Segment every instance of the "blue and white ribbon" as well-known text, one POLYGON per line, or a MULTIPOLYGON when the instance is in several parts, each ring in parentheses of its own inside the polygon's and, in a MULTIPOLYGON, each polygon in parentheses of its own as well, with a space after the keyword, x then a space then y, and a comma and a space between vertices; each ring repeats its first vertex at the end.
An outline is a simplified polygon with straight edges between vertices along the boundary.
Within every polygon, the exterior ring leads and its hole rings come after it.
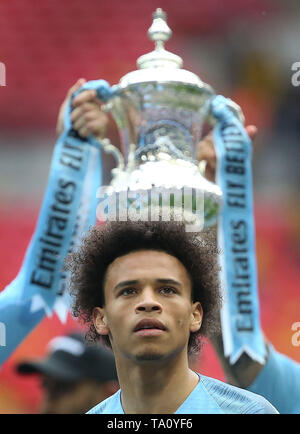
POLYGON ((55 310, 61 321, 65 321, 67 315, 69 302, 65 289, 68 279, 68 274, 63 271, 65 257, 80 241, 85 232, 96 220, 96 209, 98 201, 96 197, 96 193, 101 184, 101 145, 92 135, 86 139, 81 139, 72 128, 70 116, 72 108, 72 99, 81 91, 91 89, 97 90, 98 96, 105 101, 112 95, 112 91, 108 83, 102 80, 95 80, 84 84, 71 98, 66 108, 64 120, 64 131, 56 143, 51 165, 47 188, 34 234, 29 245, 19 273, 13 282, 0 293, 0 366, 28 334, 46 315, 51 316, 55 310))
POLYGON ((214 139, 217 156, 217 166, 216 181, 223 193, 223 203, 218 226, 218 238, 221 251, 221 283, 223 287, 224 301, 221 313, 222 330, 225 356, 230 358, 230 363, 234 364, 244 352, 261 364, 265 364, 266 350, 260 324, 258 295, 257 294, 257 276, 255 246, 255 233, 254 224, 251 159, 252 153, 251 142, 245 129, 242 124, 228 107, 228 100, 221 96, 215 96, 211 101, 211 112, 218 121, 214 129, 214 139))

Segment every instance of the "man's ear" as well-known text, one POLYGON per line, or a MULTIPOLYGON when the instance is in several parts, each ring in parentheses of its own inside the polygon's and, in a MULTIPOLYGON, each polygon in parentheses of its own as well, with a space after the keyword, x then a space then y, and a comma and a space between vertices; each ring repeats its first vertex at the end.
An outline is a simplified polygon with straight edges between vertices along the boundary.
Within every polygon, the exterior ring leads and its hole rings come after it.
POLYGON ((203 316, 203 310, 201 305, 200 302, 196 302, 194 303, 193 303, 190 327, 190 332, 196 332, 200 330, 202 322, 203 316))
POLYGON ((93 320, 94 326, 97 332, 101 335, 108 335, 109 333, 109 329, 107 325, 107 322, 105 314, 104 309, 99 307, 95 307, 93 310, 93 320))

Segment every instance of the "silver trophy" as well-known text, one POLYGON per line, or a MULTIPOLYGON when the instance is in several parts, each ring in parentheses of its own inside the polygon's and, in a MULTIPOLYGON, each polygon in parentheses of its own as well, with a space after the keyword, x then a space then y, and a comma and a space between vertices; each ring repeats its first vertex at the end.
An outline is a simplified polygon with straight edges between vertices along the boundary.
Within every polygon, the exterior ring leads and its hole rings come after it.
MULTIPOLYGON (((126 219, 126 212, 131 210, 131 217, 138 211, 137 218, 154 220, 161 217, 160 207, 173 210, 172 215, 175 219, 182 219, 197 229, 210 226, 216 223, 222 200, 222 192, 218 186, 204 178, 203 171, 196 158, 195 152, 196 144, 200 141, 204 123, 215 124, 209 110, 209 100, 215 93, 211 86, 202 82, 200 78, 192 72, 182 69, 182 58, 164 49, 164 44, 171 36, 172 32, 166 22, 166 15, 160 8, 153 15, 153 22, 147 33, 155 45, 155 50, 142 56, 137 59, 138 70, 129 73, 122 77, 118 85, 113 86, 114 96, 104 105, 104 110, 111 112, 119 130, 121 141, 121 152, 105 138, 102 143, 105 150, 114 154, 118 162, 117 167, 112 170, 112 180, 109 187, 102 187, 100 197, 105 193, 110 210, 118 208, 123 215, 119 214, 119 219, 126 219)), ((236 103, 230 102, 232 110, 240 118, 244 117, 236 103)), ((103 214, 99 218, 108 218, 103 214)))

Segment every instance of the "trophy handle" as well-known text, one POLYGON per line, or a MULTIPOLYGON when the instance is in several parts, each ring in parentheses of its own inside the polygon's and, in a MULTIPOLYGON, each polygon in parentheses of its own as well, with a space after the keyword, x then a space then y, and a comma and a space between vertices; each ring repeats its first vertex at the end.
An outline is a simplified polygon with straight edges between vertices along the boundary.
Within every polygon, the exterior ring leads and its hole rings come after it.
MULTIPOLYGON (((244 125, 245 121, 245 118, 241 108, 239 105, 229 98, 226 98, 226 103, 228 107, 241 123, 244 125)), ((217 120, 212 114, 210 108, 210 100, 208 100, 207 105, 204 106, 203 111, 208 110, 208 121, 213 127, 217 121, 217 120)))
MULTIPOLYGON (((124 169, 125 165, 123 156, 121 152, 117 147, 112 144, 108 138, 104 138, 99 142, 103 150, 107 153, 113 155, 117 163, 116 167, 112 171, 113 176, 118 173, 124 169)), ((103 111, 109 111, 108 107, 110 99, 118 94, 121 88, 117 85, 111 87, 105 85, 101 85, 96 88, 98 98, 105 103, 103 111)))
POLYGON ((125 165, 124 162, 124 158, 121 152, 117 147, 112 144, 108 138, 105 138, 98 142, 102 145, 101 146, 106 153, 111 154, 113 155, 117 163, 117 164, 116 168, 112 169, 112 172, 118 172, 124 170, 125 165))
POLYGON ((239 105, 229 98, 227 98, 227 104, 228 106, 236 117, 238 118, 240 122, 244 125, 245 121, 245 118, 241 108, 239 105))

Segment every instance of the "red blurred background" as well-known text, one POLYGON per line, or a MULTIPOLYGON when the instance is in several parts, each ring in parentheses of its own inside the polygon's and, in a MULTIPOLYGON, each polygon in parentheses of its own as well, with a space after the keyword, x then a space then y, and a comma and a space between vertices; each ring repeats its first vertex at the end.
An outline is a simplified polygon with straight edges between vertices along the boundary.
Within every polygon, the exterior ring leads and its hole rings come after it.
MULTIPOLYGON (((257 124, 259 133, 254 145, 254 190, 261 319, 264 333, 277 349, 300 362, 300 348, 292 345, 292 324, 300 320, 299 264, 300 248, 299 198, 300 102, 299 89, 291 84, 291 65, 299 60, 299 29, 300 8, 296 1, 264 0, 212 0, 205 2, 198 0, 143 0, 127 2, 120 0, 92 0, 65 2, 53 0, 18 2, 14 0, 0 3, 0 61, 6 65, 6 87, 0 87, 0 284, 0 290, 13 280, 19 269, 35 225, 46 184, 51 155, 55 141, 55 128, 58 109, 69 87, 81 76, 88 80, 102 78, 115 85, 125 73, 136 69, 136 58, 153 49, 146 33, 152 21, 151 14, 160 6, 168 13, 168 23, 173 31, 173 36, 166 48, 183 57, 185 69, 190 69, 215 88, 217 92, 233 98, 243 109, 247 124, 257 124)), ((22 378, 14 373, 15 363, 21 359, 44 355, 47 342, 55 335, 82 327, 69 316, 66 324, 61 324, 56 315, 45 319, 23 342, 0 370, 0 413, 37 413, 40 394, 37 378, 22 378)), ((212 349, 208 342, 196 365, 204 374, 223 379, 223 373, 212 349)), ((111 164, 107 162, 106 172, 108 177, 111 164)))

